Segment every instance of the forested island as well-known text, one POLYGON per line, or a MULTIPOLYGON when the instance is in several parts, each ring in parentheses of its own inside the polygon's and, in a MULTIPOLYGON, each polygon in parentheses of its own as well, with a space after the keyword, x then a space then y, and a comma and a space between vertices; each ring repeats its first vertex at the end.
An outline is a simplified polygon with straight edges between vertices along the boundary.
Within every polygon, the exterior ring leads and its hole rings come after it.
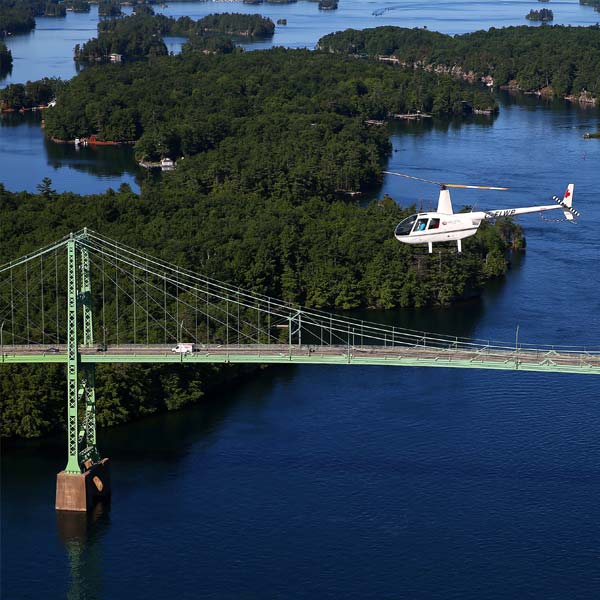
POLYGON ((544 23, 553 21, 554 16, 552 10, 546 8, 539 10, 532 10, 526 15, 526 19, 533 21, 540 21, 544 23))
POLYGON ((413 68, 447 72, 474 82, 484 77, 493 86, 510 86, 525 92, 540 92, 561 97, 596 98, 600 95, 600 26, 574 27, 557 25, 542 27, 511 27, 451 36, 421 29, 382 27, 360 31, 351 29, 322 37, 318 45, 321 49, 331 52, 374 57, 395 57, 401 65, 413 68))
POLYGON ((141 5, 133 16, 116 19, 103 20, 98 23, 98 37, 90 40, 81 46, 76 44, 74 51, 74 60, 83 63, 110 62, 112 55, 119 55, 119 61, 136 60, 166 55, 168 51, 162 39, 165 35, 185 37, 189 38, 187 47, 182 52, 197 51, 230 53, 235 47, 233 37, 241 37, 249 39, 270 37, 274 34, 275 25, 271 20, 258 15, 232 14, 228 13, 209 15, 196 21, 188 17, 182 17, 177 19, 155 14, 150 6, 141 5))
POLYGON ((35 28, 35 16, 44 14, 45 6, 45 0, 0 0, 0 37, 15 34, 27 33, 31 31, 35 28))
POLYGON ((302 145, 305 159, 288 174, 308 182, 334 181, 337 189, 359 191, 378 180, 379 163, 388 150, 387 132, 364 124, 366 120, 385 119, 392 114, 421 111, 439 116, 460 115, 483 94, 486 104, 494 104, 490 94, 445 75, 393 68, 387 65, 319 52, 274 49, 233 55, 208 55, 193 52, 171 57, 158 57, 151 61, 87 69, 71 80, 57 99, 57 105, 46 112, 46 134, 61 140, 93 136, 106 141, 136 141, 136 154, 139 159, 155 160, 165 157, 185 156, 189 169, 200 168, 195 177, 209 184, 231 178, 239 181, 240 186, 259 179, 265 186, 273 184, 293 147, 302 145), (242 154, 230 148, 232 139, 245 139, 242 154), (193 160, 200 152, 204 154, 198 165, 193 160), (268 147, 254 153, 257 143, 268 147))
POLYGON ((46 107, 66 85, 66 82, 55 78, 44 78, 44 79, 32 82, 30 81, 25 84, 12 84, 0 90, 0 111, 10 111, 42 107, 46 107))

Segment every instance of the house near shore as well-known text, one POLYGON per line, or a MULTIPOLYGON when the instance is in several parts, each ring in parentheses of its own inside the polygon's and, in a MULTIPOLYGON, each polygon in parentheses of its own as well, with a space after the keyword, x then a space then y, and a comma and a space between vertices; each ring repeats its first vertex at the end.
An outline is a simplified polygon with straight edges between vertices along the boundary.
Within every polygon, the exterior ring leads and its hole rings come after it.
POLYGON ((111 63, 121 63, 123 55, 121 54, 116 53, 113 53, 109 54, 109 59, 111 63))
POLYGON ((170 158, 163 158, 160 162, 160 167, 162 171, 170 171, 174 170, 175 166, 174 161, 170 158))

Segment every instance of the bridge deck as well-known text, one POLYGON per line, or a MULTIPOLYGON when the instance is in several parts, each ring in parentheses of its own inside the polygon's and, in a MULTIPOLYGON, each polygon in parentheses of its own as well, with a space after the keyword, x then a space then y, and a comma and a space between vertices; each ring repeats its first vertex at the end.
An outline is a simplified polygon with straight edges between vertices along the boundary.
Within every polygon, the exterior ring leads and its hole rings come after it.
MULTIPOLYGON (((600 374, 600 352, 557 352, 550 350, 515 349, 491 347, 471 348, 467 347, 401 346, 335 346, 270 344, 266 345, 214 345, 198 346, 193 353, 183 354, 172 352, 172 345, 132 345, 110 346, 105 351, 94 348, 79 348, 81 363, 244 363, 267 364, 346 364, 467 368, 589 374, 600 374)), ((32 363, 67 363, 66 346, 51 347, 29 346, 4 346, 0 355, 0 363, 7 364, 32 363)))

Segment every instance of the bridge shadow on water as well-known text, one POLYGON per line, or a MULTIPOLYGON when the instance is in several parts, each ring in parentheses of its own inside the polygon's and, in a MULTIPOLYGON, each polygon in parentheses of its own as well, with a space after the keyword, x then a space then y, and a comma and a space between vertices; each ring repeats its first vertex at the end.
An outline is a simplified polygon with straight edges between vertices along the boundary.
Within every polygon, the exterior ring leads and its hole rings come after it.
POLYGON ((275 366, 248 373, 208 393, 200 403, 174 411, 147 416, 143 420, 101 431, 100 436, 100 443, 103 454, 110 457, 117 457, 120 464, 135 464, 138 469, 141 460, 146 460, 149 464, 149 472, 155 473, 154 466, 158 463, 175 463, 184 459, 192 447, 198 444, 210 446, 217 437, 222 426, 230 413, 240 402, 261 404, 268 397, 272 388, 283 380, 292 380, 295 366, 275 366))

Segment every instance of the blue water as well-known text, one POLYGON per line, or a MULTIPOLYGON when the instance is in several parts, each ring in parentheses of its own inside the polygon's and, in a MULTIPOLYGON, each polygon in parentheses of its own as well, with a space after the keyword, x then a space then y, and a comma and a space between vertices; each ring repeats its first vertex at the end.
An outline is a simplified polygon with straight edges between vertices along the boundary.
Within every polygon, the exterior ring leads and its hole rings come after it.
MULTIPOLYGON (((55 475, 65 465, 66 441, 63 436, 3 449, 1 460, 1 597, 9 599, 42 598, 332 598, 557 599, 598 597, 600 530, 600 381, 592 376, 561 375, 442 369, 306 366, 268 369, 258 377, 216 394, 206 405, 99 432, 100 450, 112 459, 113 505, 88 517, 57 517, 53 507, 55 475)), ((529 244, 504 281, 490 287, 482 299, 449 310, 398 311, 398 322, 511 341, 518 325, 521 343, 600 344, 600 285, 597 278, 600 255, 600 140, 583 140, 583 132, 597 129, 598 113, 560 102, 549 104, 503 96, 498 118, 449 123, 398 123, 388 168, 449 182, 511 186, 507 193, 452 191, 454 203, 494 209, 547 201, 573 180, 576 206, 583 216, 578 224, 543 222, 537 214, 522 218, 529 244)), ((387 178, 382 190, 401 202, 435 203, 436 190, 411 181, 387 178)), ((283 11, 317 11, 314 4, 301 3, 279 8, 283 11)), ((190 5, 233 10, 235 4, 190 5)), ((563 4, 552 2, 555 15, 563 4)))
POLYGON ((132 147, 84 147, 77 148, 72 145, 56 144, 45 138, 41 124, 42 114, 38 113, 24 115, 16 114, 0 114, 0 159, 2 166, 0 173, 0 181, 9 190, 36 192, 38 186, 44 177, 51 177, 53 189, 59 192, 72 192, 80 194, 100 193, 110 188, 117 190, 122 183, 130 185, 134 190, 139 191, 137 179, 146 175, 145 170, 138 166, 134 159, 132 147))

